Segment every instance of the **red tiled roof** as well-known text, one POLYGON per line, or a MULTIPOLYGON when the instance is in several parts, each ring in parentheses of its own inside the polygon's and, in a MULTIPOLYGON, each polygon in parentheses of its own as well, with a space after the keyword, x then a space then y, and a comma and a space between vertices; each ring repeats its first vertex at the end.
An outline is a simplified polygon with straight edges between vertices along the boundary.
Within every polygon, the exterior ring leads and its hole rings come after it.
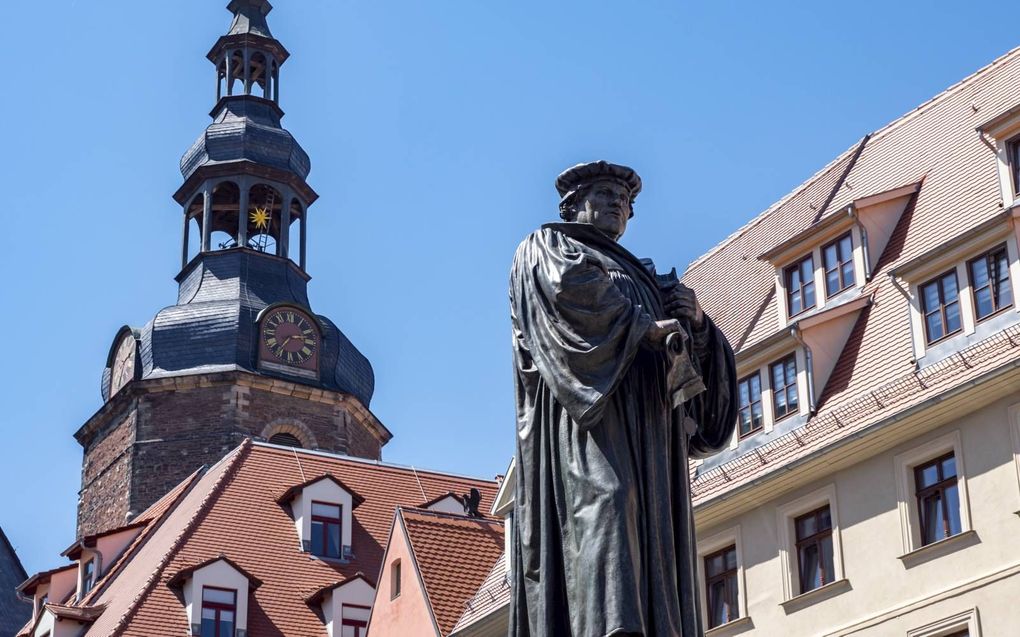
MULTIPOLYGON (((157 513, 149 515, 150 522, 100 592, 85 599, 89 605, 106 604, 106 609, 85 634, 89 636, 128 635, 186 635, 189 629, 183 604, 170 585, 176 574, 226 554, 238 568, 264 583, 252 592, 248 621, 248 634, 325 635, 325 626, 306 600, 317 591, 363 573, 377 575, 396 507, 447 494, 478 488, 485 506, 491 505, 497 489, 496 482, 403 467, 313 451, 287 449, 247 441, 219 463, 174 491, 173 502, 163 503, 157 513), (294 485, 330 473, 365 499, 353 513, 352 544, 355 557, 348 563, 318 560, 301 551, 291 516, 276 498, 294 485)), ((487 520, 473 520, 478 525, 492 524, 487 520)))
POLYGON ((506 563, 506 556, 504 552, 498 559, 474 596, 467 602, 465 611, 458 621, 452 632, 456 633, 480 621, 496 612, 505 612, 511 601, 511 590, 506 563))
POLYGON ((400 513, 418 571, 422 579, 433 614, 442 634, 448 636, 464 611, 466 603, 474 596, 490 571, 490 567, 502 552, 504 544, 503 521, 414 509, 401 509, 400 513))
POLYGON ((887 274, 897 266, 932 251, 949 237, 963 234, 1002 213, 1002 196, 994 153, 974 129, 983 122, 1016 106, 1020 96, 1020 49, 1016 49, 855 145, 819 173, 690 265, 683 281, 697 291, 704 306, 739 352, 774 335, 780 329, 773 265, 755 258, 859 199, 924 180, 881 255, 874 255, 873 277, 862 290, 875 301, 861 313, 825 388, 818 387, 819 409, 807 426, 709 472, 699 473, 691 486, 696 505, 827 445, 889 415, 959 385, 979 373, 1009 362, 1017 353, 1010 339, 996 335, 972 347, 966 363, 953 358, 916 374, 906 299, 895 289, 887 274))

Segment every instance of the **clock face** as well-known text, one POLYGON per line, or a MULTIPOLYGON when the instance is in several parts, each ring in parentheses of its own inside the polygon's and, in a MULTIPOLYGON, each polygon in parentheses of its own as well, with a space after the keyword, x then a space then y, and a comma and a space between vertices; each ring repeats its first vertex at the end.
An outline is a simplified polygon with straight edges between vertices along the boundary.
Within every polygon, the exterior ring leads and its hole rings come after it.
POLYGON ((117 393, 120 389, 130 381, 134 379, 135 373, 135 359, 136 343, 135 338, 131 335, 126 335, 120 342, 117 348, 111 372, 111 384, 110 395, 112 396, 117 393))
POLYGON ((318 336, 317 330, 305 316, 298 312, 288 309, 281 309, 271 313, 262 323, 262 338, 267 352, 280 361, 289 365, 304 365, 314 356, 318 344, 317 340, 318 336))

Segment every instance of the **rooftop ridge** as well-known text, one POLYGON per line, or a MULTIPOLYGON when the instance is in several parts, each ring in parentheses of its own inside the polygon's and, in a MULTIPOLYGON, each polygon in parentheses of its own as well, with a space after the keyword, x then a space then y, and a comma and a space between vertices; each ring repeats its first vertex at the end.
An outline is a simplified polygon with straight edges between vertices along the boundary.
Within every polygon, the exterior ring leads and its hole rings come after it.
MULTIPOLYGON (((840 154, 821 169, 786 195, 768 207, 703 254, 690 262, 685 269, 685 274, 701 265, 717 253, 739 238, 773 212, 781 207, 826 174, 861 142, 857 143, 840 154)), ((870 140, 873 141, 888 134, 908 122, 934 104, 946 98, 989 72, 1020 54, 1020 46, 1017 46, 913 108, 899 116, 870 134, 870 140)))
POLYGON ((489 516, 477 517, 470 517, 466 515, 426 509, 410 506, 398 506, 397 509, 401 515, 408 513, 419 515, 426 517, 432 517, 454 521, 462 521, 481 522, 504 525, 504 521, 502 519, 489 516))
POLYGON ((283 451, 329 458, 363 464, 441 476, 495 483, 494 479, 480 477, 450 472, 422 468, 414 466, 398 464, 358 457, 322 450, 305 449, 270 443, 266 441, 252 439, 253 446, 273 449, 283 451))

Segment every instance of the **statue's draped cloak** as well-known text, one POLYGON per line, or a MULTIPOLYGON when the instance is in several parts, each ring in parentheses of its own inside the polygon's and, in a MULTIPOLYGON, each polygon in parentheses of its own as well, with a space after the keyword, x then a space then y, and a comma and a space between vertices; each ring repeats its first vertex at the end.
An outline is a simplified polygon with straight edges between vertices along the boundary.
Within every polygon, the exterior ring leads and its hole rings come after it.
POLYGON ((515 256, 510 285, 516 376, 517 425, 516 482, 513 549, 513 601, 510 632, 511 637, 594 637, 622 635, 701 637, 687 458, 716 452, 727 444, 736 422, 735 371, 732 349, 707 317, 704 328, 691 335, 690 343, 707 390, 674 411, 669 398, 675 388, 667 387, 670 354, 643 346, 644 335, 655 320, 667 319, 655 278, 632 254, 586 223, 550 223, 521 242, 515 256), (685 415, 698 425, 692 436, 684 432, 685 415))

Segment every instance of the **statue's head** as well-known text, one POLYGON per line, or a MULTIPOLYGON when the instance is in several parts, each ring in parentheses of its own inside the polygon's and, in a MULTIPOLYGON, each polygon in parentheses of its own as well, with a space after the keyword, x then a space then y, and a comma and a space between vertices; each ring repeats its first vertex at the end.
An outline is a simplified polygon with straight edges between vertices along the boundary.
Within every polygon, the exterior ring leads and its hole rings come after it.
POLYGON ((614 240, 618 239, 624 234, 629 220, 633 215, 633 203, 642 186, 640 178, 631 168, 602 161, 576 165, 565 171, 557 178, 556 187, 561 196, 560 213, 563 220, 590 224, 614 240))

